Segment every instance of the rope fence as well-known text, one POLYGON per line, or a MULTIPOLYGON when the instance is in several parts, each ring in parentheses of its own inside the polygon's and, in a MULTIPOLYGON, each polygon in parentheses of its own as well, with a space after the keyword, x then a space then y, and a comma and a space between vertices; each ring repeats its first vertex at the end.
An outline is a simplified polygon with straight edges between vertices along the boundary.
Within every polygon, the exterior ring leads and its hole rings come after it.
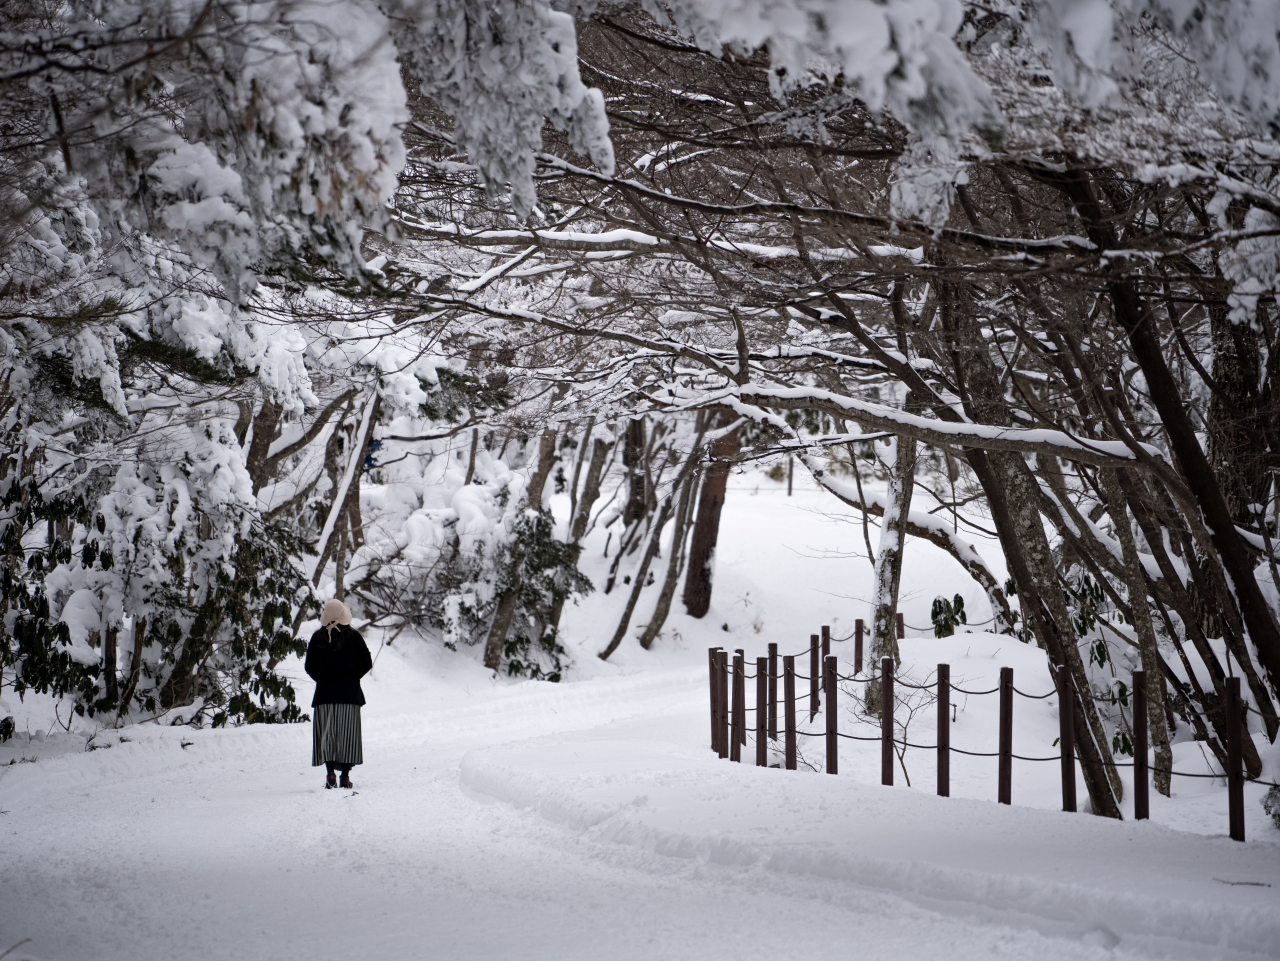
MULTIPOLYGON (((1242 736, 1244 713, 1250 709, 1241 700, 1240 678, 1226 678, 1226 769, 1220 773, 1182 772, 1148 763, 1146 674, 1137 670, 1132 675, 1133 762, 1119 762, 1101 755, 1091 739, 1083 752, 1075 751, 1076 698, 1111 699, 1075 690, 1069 671, 1055 668, 1054 690, 1032 695, 1013 686, 1013 668, 1000 668, 1000 684, 988 690, 969 690, 951 685, 949 664, 938 664, 934 683, 915 684, 896 677, 893 658, 882 658, 878 676, 862 673, 863 620, 857 620, 855 631, 855 672, 848 676, 837 672, 837 658, 829 653, 832 639, 828 625, 812 636, 807 651, 779 656, 777 643, 768 644, 768 656, 755 658, 754 672, 748 673, 743 649, 730 653, 718 647, 709 649, 711 748, 722 758, 741 762, 743 748, 754 741, 757 766, 768 767, 770 742, 783 741, 783 767, 797 770, 799 738, 825 738, 827 773, 838 774, 838 741, 881 742, 881 784, 892 786, 899 748, 937 753, 937 794, 950 796, 950 754, 998 759, 997 801, 1012 804, 1012 760, 1037 763, 1058 761, 1062 767, 1062 810, 1076 812, 1076 766, 1134 769, 1134 818, 1148 819, 1150 775, 1227 780, 1229 833, 1234 840, 1244 841, 1242 736), (999 750, 990 752, 970 751, 951 745, 951 693, 973 696, 1000 695, 999 750), (1015 695, 1030 700, 1058 699, 1060 754, 1038 757, 1015 754, 1012 747, 1013 706, 1015 695), (937 692, 937 739, 933 745, 912 743, 894 733, 895 686, 910 690, 937 692), (874 684, 879 701, 879 734, 874 736, 838 731, 838 683, 874 684), (798 730, 798 704, 806 699, 809 722, 825 712, 825 730, 798 730), (756 681, 755 704, 746 706, 746 680, 756 681), (809 674, 796 672, 796 660, 808 654, 809 674), (797 681, 808 682, 809 692, 797 696, 797 681)), ((900 614, 895 618, 900 639, 905 628, 900 614)))

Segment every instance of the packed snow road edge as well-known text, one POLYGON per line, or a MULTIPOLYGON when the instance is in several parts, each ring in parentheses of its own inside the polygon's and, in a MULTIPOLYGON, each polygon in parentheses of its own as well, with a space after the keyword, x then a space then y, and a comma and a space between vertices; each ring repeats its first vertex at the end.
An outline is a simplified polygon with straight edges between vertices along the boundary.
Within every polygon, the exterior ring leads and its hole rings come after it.
POLYGON ((462 785, 604 842, 630 845, 665 856, 764 872, 779 885, 787 875, 805 875, 899 894, 927 908, 1112 948, 1118 945, 1163 957, 1270 958, 1280 956, 1280 925, 1273 903, 1280 876, 1274 845, 1246 848, 1224 839, 1199 837, 1146 824, 1105 822, 1098 819, 883 788, 853 781, 719 763, 624 722, 602 729, 473 751, 462 757, 462 785), (1240 878, 1252 883, 1235 888, 1222 882, 1240 878))

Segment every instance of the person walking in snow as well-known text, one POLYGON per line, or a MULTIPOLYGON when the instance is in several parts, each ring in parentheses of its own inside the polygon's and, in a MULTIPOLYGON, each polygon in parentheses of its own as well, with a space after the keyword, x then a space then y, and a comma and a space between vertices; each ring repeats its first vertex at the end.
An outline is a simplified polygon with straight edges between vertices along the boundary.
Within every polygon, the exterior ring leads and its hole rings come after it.
POLYGON ((372 669, 372 659, 364 638, 351 626, 352 616, 350 609, 337 599, 327 601, 322 611, 321 626, 310 638, 304 669, 317 683, 313 700, 313 747, 312 766, 326 765, 326 789, 354 787, 349 776, 351 767, 363 763, 360 708, 366 703, 359 680, 372 669), (341 773, 341 782, 336 779, 335 768, 341 773))

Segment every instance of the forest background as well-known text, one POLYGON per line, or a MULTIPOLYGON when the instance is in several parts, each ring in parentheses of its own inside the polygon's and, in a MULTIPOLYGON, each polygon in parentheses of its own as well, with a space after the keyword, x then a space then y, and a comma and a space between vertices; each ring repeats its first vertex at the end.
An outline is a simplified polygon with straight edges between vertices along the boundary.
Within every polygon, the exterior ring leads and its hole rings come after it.
MULTIPOLYGON (((1119 659, 1145 670, 1157 789, 1169 793, 1170 739, 1186 731, 1225 764, 1227 677, 1243 678, 1246 771, 1261 773, 1257 744, 1280 733, 1280 572, 1277 568, 1277 278, 1280 273, 1280 13, 1267 2, 1007 1, 544 3, 533 0, 20 1, 0 12, 0 377, 4 440, 0 472, 0 686, 52 697, 105 724, 290 722, 305 716, 278 664, 305 646, 297 630, 327 597, 344 597, 364 622, 475 654, 499 674, 559 680, 572 667, 556 635, 565 605, 591 590, 619 598, 598 652, 658 644, 672 604, 701 617, 710 605, 719 519, 730 471, 759 460, 804 471, 864 519, 861 534, 875 570, 869 661, 892 655, 906 538, 928 538, 971 574, 990 603, 992 629, 1040 647, 1077 696, 1076 742, 1094 814, 1120 816, 1116 754, 1132 753, 1130 693, 1108 667, 1119 659), (594 584, 577 569, 583 537, 606 528, 610 575, 594 584), (997 536, 1010 577, 1002 583, 965 536, 972 524, 997 536), (558 523, 545 505, 568 492, 569 518, 558 523), (919 486, 941 507, 914 510, 919 486)), ((966 619, 953 599, 938 598, 933 621, 940 636, 966 619)))

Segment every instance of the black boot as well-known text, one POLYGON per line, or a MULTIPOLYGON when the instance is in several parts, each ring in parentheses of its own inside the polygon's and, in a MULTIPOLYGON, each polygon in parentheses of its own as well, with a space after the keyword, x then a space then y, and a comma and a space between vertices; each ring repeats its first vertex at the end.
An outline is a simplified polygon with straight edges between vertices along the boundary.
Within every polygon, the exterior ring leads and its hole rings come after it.
POLYGON ((335 789, 338 785, 337 779, 333 764, 327 764, 327 773, 325 785, 325 789, 335 789))

